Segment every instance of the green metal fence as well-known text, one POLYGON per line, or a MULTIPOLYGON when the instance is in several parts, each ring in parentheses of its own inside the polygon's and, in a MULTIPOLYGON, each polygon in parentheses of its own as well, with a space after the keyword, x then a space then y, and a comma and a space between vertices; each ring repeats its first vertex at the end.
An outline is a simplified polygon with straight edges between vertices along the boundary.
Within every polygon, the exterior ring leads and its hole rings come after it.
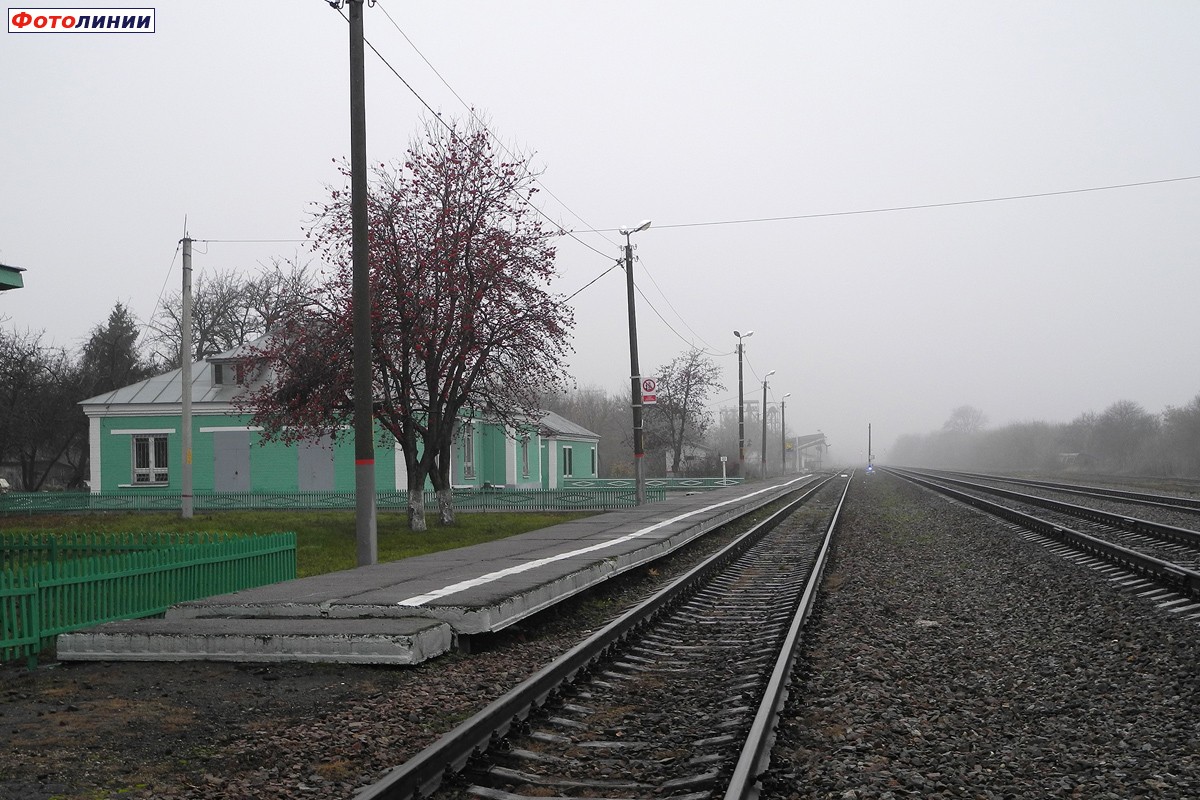
MULTIPOLYGON (((562 489, 512 489, 503 487, 454 490, 456 511, 603 511, 636 506, 635 486, 631 480, 618 485, 572 486, 562 489)), ((181 508, 181 495, 144 490, 102 493, 75 492, 9 493, 0 495, 0 515, 30 515, 34 514, 115 511, 175 511, 181 508)), ((287 509, 292 510, 355 510, 354 491, 340 492, 297 492, 266 493, 196 492, 193 499, 194 511, 287 509)), ((381 510, 404 511, 408 505, 408 492, 379 492, 376 506, 381 510)), ((656 486, 647 488, 647 501, 662 501, 665 497, 666 487, 656 486)), ((426 491, 424 499, 427 508, 436 508, 436 494, 426 491)))
MULTIPOLYGON (((745 480, 740 477, 728 478, 706 477, 695 478, 681 477, 672 477, 668 478, 646 478, 647 489, 660 489, 666 491, 703 491, 730 486, 741 485, 745 480)), ((572 489, 607 488, 619 489, 626 488, 635 488, 635 478, 564 478, 564 487, 572 489)))
POLYGON ((280 533, 250 536, 207 534, 29 534, 0 536, 0 662, 26 659, 32 668, 38 655, 58 634, 114 620, 159 615, 176 603, 291 579, 296 576, 296 534, 280 533))

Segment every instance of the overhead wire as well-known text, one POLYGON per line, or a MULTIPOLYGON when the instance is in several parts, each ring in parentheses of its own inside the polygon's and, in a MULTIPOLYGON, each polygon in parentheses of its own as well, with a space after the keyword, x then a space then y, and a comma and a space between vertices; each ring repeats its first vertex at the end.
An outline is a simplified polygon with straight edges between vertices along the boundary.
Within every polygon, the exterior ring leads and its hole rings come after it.
POLYGON ((1114 190, 1187 181, 1200 180, 1200 175, 1179 177, 1046 192, 1003 196, 956 201, 831 212, 821 212, 806 214, 686 223, 655 224, 655 229, 704 227, 811 219, 917 210, 1002 202, 1114 190))
MULTIPOLYGON (((453 127, 427 102, 383 55, 374 44, 364 36, 364 42, 384 65, 434 117, 443 126, 448 130, 453 131, 453 127)), ((582 240, 560 223, 553 219, 527 197, 515 192, 517 197, 539 215, 558 229, 559 234, 573 239, 585 247, 600 255, 607 257, 603 252, 582 240)), ((469 113, 494 142, 511 157, 516 157, 468 106, 469 113)), ((526 170, 528 175, 577 219, 584 221, 534 176, 526 170)), ((461 103, 466 104, 462 99, 420 52, 415 46, 413 48, 461 103)), ((379 2, 375 5, 380 8, 388 19, 407 41, 411 42, 379 2)), ((333 6, 344 20, 349 21, 339 6, 333 6)))
POLYGON ((192 242, 205 243, 288 243, 305 242, 310 240, 304 238, 296 239, 193 239, 192 242))
MULTIPOLYGON (((465 101, 397 23, 381 2, 377 2, 377 6, 392 25, 433 73, 460 103, 480 126, 504 152, 513 158, 517 157, 490 129, 485 122, 475 111, 474 107, 465 101)), ((587 222, 538 178, 527 171, 532 180, 536 183, 566 211, 577 220, 586 224, 587 222)), ((578 239, 561 224, 555 223, 564 234, 578 241, 586 247, 591 247, 578 239)), ((596 229, 589 227, 590 231, 601 232, 596 229)), ((547 220, 554 222, 546 215, 547 220)))
MULTIPOLYGON (((721 356, 733 354, 730 352, 718 352, 693 329, 687 321, 678 311, 671 302, 668 296, 657 283, 651 271, 645 267, 644 261, 639 258, 639 263, 643 263, 643 268, 642 272, 648 277, 663 299, 674 314, 693 336, 704 345, 703 351, 707 354, 713 356, 721 356)), ((651 302, 647 298, 647 303, 651 302)))
POLYGON ((567 302, 599 280, 615 268, 623 266, 623 259, 618 259, 607 269, 598 275, 582 287, 564 298, 562 302, 567 302))
POLYGON ((157 314, 159 309, 162 304, 163 296, 174 269, 174 265, 179 256, 182 249, 182 238, 177 243, 175 252, 169 266, 163 282, 154 307, 150 315, 143 323, 138 336, 138 342, 145 336, 151 322, 157 314))

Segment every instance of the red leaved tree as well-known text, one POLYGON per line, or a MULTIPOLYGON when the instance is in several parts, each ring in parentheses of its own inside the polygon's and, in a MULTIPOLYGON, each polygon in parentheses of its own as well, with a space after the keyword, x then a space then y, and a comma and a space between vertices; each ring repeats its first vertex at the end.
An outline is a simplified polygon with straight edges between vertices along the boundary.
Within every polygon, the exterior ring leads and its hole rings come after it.
MULTIPOLYGON (((492 421, 514 426, 536 421, 538 393, 562 383, 573 314, 547 287, 554 274, 553 231, 546 231, 527 200, 535 190, 526 159, 503 160, 493 151, 488 133, 478 125, 446 128, 438 121, 426 124, 423 138, 410 146, 404 165, 379 165, 372 170, 369 205, 369 247, 375 420, 400 443, 407 471, 410 528, 425 530, 423 491, 428 479, 437 493, 441 522, 454 522, 450 453, 463 420, 482 414, 492 421)), ((349 191, 335 190, 313 224, 310 236, 336 270, 312 306, 286 320, 251 357, 267 367, 260 382, 242 401, 267 438, 290 441, 344 433, 352 415, 352 324, 349 191)))

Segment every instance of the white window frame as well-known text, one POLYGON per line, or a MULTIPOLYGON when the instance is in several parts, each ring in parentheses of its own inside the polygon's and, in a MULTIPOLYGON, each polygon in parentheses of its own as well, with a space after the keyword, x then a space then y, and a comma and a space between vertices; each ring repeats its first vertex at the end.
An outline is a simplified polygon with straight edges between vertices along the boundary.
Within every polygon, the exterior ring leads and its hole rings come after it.
POLYGON ((131 481, 133 486, 161 486, 168 485, 170 481, 169 462, 169 439, 167 434, 160 433, 131 434, 131 481), (139 466, 139 443, 145 444, 145 466, 139 466))
POLYGON ((573 477, 573 448, 570 446, 562 446, 563 460, 563 477, 573 477))
POLYGON ((522 477, 526 478, 530 477, 530 444, 531 438, 528 434, 521 438, 521 455, 522 477))

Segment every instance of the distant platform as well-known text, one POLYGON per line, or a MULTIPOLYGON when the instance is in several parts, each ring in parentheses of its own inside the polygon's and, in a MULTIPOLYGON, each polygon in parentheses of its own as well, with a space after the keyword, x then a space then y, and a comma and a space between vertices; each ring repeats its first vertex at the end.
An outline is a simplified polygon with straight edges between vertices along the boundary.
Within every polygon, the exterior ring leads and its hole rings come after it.
POLYGON ((604 513, 479 545, 284 582, 175 605, 161 618, 112 622, 58 637, 57 654, 61 661, 148 661, 211 660, 257 662, 305 661, 349 663, 416 664, 452 650, 464 637, 499 631, 562 600, 674 550, 726 522, 817 479, 810 474, 687 494, 638 508, 604 513))

